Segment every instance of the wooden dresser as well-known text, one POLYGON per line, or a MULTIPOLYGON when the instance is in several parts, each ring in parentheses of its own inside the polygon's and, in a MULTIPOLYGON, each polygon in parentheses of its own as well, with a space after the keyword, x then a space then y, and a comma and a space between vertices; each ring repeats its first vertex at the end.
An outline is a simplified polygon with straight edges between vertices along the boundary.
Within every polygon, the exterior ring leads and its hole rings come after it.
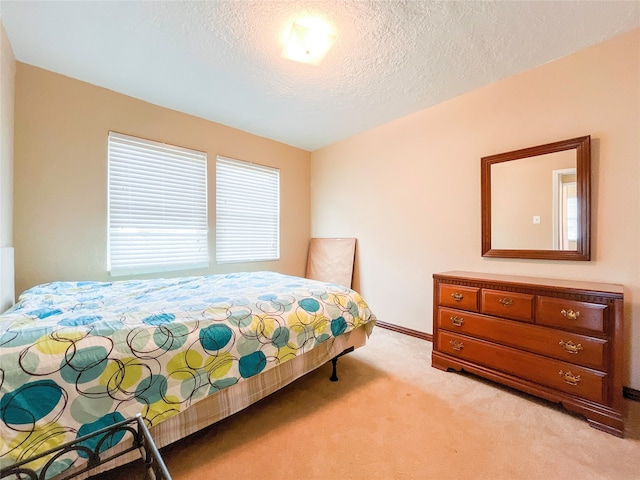
POLYGON ((554 402, 562 403, 566 409, 584 415, 591 426, 618 436, 623 436, 622 401, 623 387, 622 383, 623 287, 618 285, 453 271, 434 275, 434 313, 432 366, 444 370, 450 369, 467 371, 554 402))

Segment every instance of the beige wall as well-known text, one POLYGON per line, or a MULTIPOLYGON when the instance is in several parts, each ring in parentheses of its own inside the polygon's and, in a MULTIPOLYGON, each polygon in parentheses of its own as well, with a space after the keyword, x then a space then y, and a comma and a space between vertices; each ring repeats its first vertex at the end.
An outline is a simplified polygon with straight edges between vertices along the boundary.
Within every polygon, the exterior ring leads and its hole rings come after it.
POLYGON ((358 288, 382 321, 425 332, 432 332, 432 273, 454 269, 609 282, 625 285, 626 385, 640 390, 640 29, 604 43, 403 118, 312 153, 312 235, 356 237, 358 241, 358 288), (586 262, 481 258, 480 157, 589 134, 592 138, 592 261, 586 262))
POLYGON ((173 272, 165 276, 194 275, 234 271, 267 269, 295 275, 304 275, 310 228, 310 153, 302 150, 205 120, 163 108, 54 73, 17 62, 15 102, 15 148, 14 239, 17 294, 36 284, 56 280, 110 280, 106 270, 107 232, 107 138, 109 130, 207 152, 208 158, 210 268, 173 272), (281 176, 281 259, 275 262, 215 265, 215 159, 217 154, 279 168, 281 176))
POLYGON ((14 300, 13 237, 13 148, 14 126, 14 98, 16 63, 13 51, 3 26, 0 21, 0 313, 12 305, 14 300))

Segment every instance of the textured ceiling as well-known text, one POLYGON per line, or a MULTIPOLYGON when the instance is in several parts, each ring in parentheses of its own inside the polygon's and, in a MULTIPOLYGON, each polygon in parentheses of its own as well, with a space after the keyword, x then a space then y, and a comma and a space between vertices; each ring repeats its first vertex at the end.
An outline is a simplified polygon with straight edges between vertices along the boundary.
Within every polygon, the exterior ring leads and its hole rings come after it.
POLYGON ((65 1, 0 1, 0 16, 18 60, 169 108, 185 112, 311 151, 506 77, 566 55, 640 26, 640 1, 433 1, 327 0, 305 1, 266 0, 196 1, 65 1), (301 64, 281 58, 282 34, 294 20, 306 15, 322 16, 333 25, 337 39, 320 66, 301 64))

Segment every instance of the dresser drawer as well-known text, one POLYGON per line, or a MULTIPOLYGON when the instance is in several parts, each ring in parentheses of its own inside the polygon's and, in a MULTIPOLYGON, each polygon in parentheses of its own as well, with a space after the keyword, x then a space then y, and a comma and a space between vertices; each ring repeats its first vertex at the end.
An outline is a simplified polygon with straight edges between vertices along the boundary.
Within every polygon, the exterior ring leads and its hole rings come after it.
POLYGON ((534 296, 527 294, 499 291, 497 290, 483 289, 481 297, 481 312, 506 318, 529 322, 533 322, 533 304, 534 296))
POLYGON ((601 333, 605 332, 605 314, 607 307, 606 305, 574 301, 557 298, 537 296, 536 315, 536 323, 543 325, 555 326, 567 329, 589 330, 601 333))
POLYGON ((596 402, 602 402, 605 397, 604 389, 606 374, 588 369, 572 364, 480 340, 439 330, 438 335, 439 350, 444 353, 512 375, 529 381, 596 402))
POLYGON ((445 306, 452 306, 452 307, 470 311, 478 311, 478 298, 479 288, 465 286, 461 286, 445 284, 440 284, 439 291, 439 304, 445 306))
POLYGON ((605 370, 605 352, 608 341, 600 339, 554 329, 493 318, 453 309, 439 307, 438 312, 438 328, 483 339, 576 364, 601 370, 605 370))

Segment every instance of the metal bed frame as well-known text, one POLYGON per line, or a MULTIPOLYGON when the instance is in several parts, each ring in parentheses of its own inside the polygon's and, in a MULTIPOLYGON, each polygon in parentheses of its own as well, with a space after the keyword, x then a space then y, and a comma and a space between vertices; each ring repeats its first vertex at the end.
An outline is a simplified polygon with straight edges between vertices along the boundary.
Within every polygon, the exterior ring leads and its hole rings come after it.
POLYGON ((53 477, 57 480, 66 480, 74 478, 100 465, 136 449, 140 450, 145 469, 145 480, 173 480, 140 414, 134 417, 127 419, 74 440, 22 461, 16 463, 0 471, 0 479, 23 480, 44 480, 50 477, 48 470, 57 459, 69 452, 76 451, 88 456, 87 466, 64 477, 64 473, 53 477), (122 432, 131 433, 133 438, 132 446, 118 453, 102 457, 100 450, 103 445, 116 434, 122 432), (39 472, 25 466, 33 461, 52 455, 53 455, 39 472), (82 443, 100 437, 93 450, 82 443))
POLYGON ((333 358, 331 359, 332 365, 332 374, 330 378, 329 379, 330 381, 335 382, 339 380, 338 376, 337 375, 337 364, 338 360, 340 357, 352 352, 356 349, 352 346, 343 351, 343 352, 337 355, 333 358))

